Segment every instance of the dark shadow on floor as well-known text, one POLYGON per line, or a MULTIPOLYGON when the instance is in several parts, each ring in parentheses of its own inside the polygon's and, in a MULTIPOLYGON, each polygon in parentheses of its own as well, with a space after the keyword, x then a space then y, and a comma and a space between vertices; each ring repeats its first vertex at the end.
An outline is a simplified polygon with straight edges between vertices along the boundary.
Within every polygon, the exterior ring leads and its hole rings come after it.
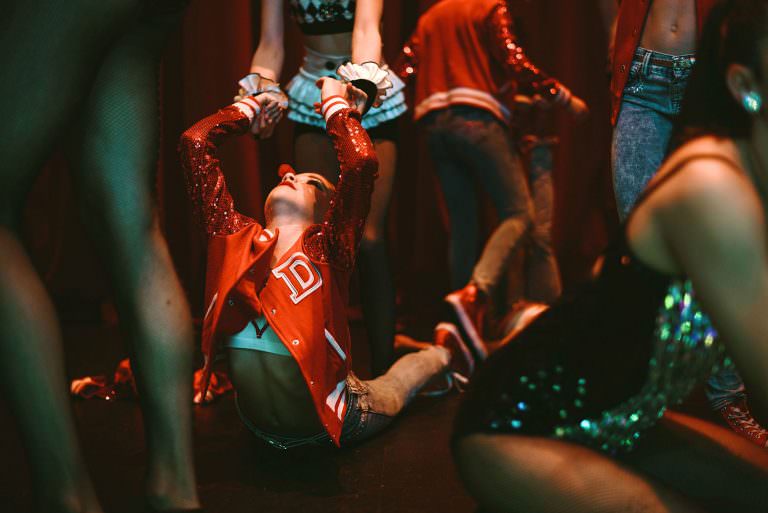
MULTIPOLYGON (((443 399, 417 398, 395 424, 380 436, 357 447, 340 450, 322 448, 285 452, 273 449, 255 440, 239 421, 231 395, 208 407, 195 407, 195 451, 201 497, 209 513, 258 512, 339 513, 415 513, 420 512, 468 513, 474 511, 474 504, 458 482, 450 455, 448 443, 452 419, 460 398, 456 394, 443 399)), ((145 455, 140 410, 135 402, 121 401, 115 402, 72 400, 85 455, 106 513, 141 513, 141 487, 145 455)), ((89 324, 71 324, 64 327, 68 377, 110 373, 124 353, 117 330, 89 324)), ((31 499, 28 469, 18 436, 7 408, 0 398, 0 506, 2 513, 30 511, 31 499)), ((358 365, 368 359, 361 347, 358 365)), ((363 331, 353 325, 353 336, 363 331)))

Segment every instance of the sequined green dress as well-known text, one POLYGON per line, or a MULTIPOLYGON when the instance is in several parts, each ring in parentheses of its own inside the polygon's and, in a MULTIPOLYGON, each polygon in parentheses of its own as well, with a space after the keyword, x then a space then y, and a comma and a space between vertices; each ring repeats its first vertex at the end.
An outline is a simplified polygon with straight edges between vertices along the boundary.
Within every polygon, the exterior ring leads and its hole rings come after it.
POLYGON ((682 277, 669 276, 649 268, 633 256, 622 237, 607 252, 603 270, 598 278, 558 302, 509 344, 494 354, 475 376, 457 417, 455 435, 461 436, 476 432, 489 432, 547 436, 576 442, 611 453, 630 450, 657 421, 667 408, 683 400, 694 387, 723 365, 731 365, 708 318, 701 310, 689 281, 682 277))

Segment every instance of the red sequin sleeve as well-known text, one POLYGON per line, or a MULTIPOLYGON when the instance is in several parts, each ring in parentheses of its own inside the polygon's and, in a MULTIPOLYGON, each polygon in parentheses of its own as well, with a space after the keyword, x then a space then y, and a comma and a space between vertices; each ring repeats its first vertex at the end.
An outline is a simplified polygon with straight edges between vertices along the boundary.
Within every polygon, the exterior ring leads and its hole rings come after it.
POLYGON ((227 188, 217 153, 217 149, 227 137, 246 133, 249 129, 250 119, 235 106, 229 106, 203 119, 184 132, 181 138, 179 148, 181 163, 185 173, 188 192, 192 202, 195 215, 203 225, 208 236, 233 234, 256 221, 236 211, 233 200, 227 188))
POLYGON ((417 73, 419 61, 418 55, 419 47, 419 39, 415 32, 404 45, 392 68, 398 76, 406 82, 412 78, 417 73))
POLYGON ((354 265, 355 257, 362 235, 366 217, 369 211, 374 182, 378 174, 378 162, 373 145, 368 135, 361 125, 359 113, 353 109, 345 108, 334 114, 327 122, 326 129, 334 144, 340 166, 340 177, 323 222, 310 228, 305 235, 304 246, 310 257, 330 264, 337 268, 351 270, 354 265))
POLYGON ((488 32, 491 37, 491 45, 493 54, 504 66, 512 81, 513 90, 530 95, 538 94, 545 99, 552 100, 556 97, 561 86, 558 81, 550 77, 531 62, 518 42, 514 32, 514 25, 506 1, 500 1, 494 7, 487 20, 488 32))

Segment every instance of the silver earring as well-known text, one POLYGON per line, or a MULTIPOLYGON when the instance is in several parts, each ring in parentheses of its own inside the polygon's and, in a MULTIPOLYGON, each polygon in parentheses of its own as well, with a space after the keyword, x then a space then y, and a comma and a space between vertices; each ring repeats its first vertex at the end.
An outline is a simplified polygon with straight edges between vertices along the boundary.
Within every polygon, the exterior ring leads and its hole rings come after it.
POLYGON ((742 103, 745 109, 750 113, 754 114, 758 113, 761 109, 762 105, 762 98, 760 94, 754 91, 742 94, 742 103))

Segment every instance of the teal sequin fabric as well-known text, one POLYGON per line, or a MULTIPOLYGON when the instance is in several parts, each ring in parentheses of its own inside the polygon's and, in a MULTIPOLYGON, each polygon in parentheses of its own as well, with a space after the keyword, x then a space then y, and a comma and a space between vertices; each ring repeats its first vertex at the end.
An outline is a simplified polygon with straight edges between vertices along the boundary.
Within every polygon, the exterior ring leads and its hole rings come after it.
MULTIPOLYGON (((644 430, 654 425, 670 405, 679 404, 705 376, 716 371, 723 365, 732 365, 717 337, 716 331, 696 300, 690 281, 675 280, 670 285, 657 315, 653 354, 650 360, 647 380, 640 392, 616 407, 605 411, 600 417, 579 419, 576 424, 565 424, 555 427, 553 436, 574 441, 612 453, 632 449, 644 430)), ((586 384, 584 380, 580 385, 582 394, 586 394, 586 384)), ((573 409, 577 410, 581 401, 577 399, 573 409)))
POLYGON ((656 424, 667 408, 679 403, 699 384, 705 382, 711 373, 731 364, 708 317, 703 312, 689 281, 654 270, 635 258, 622 236, 607 249, 601 274, 560 299, 508 344, 491 355, 477 371, 457 415, 454 436, 459 437, 478 432, 550 437, 574 442, 609 453, 629 451, 642 441, 643 433, 656 424))

